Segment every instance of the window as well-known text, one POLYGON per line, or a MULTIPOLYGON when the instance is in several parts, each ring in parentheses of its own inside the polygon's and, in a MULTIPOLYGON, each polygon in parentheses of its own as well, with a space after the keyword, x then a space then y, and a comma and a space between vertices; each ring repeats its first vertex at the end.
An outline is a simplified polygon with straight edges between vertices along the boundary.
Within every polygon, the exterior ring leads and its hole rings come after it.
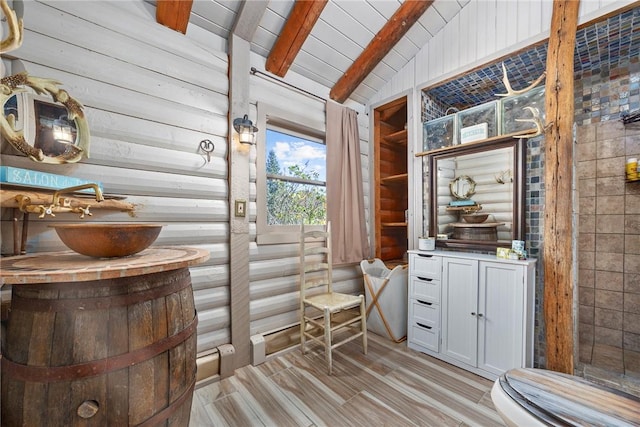
POLYGON ((259 103, 258 108, 258 127, 266 130, 259 133, 257 165, 257 197, 258 209, 257 226, 258 232, 257 239, 259 244, 297 242, 298 237, 300 223, 322 225, 326 223, 326 147, 324 139, 324 129, 317 129, 324 124, 324 117, 319 121, 311 121, 308 116, 301 116, 259 103))
POLYGON ((271 226, 278 225, 298 225, 303 222, 307 224, 324 224, 326 220, 326 147, 323 141, 297 135, 290 131, 277 127, 267 127, 266 134, 266 182, 267 224, 271 226))

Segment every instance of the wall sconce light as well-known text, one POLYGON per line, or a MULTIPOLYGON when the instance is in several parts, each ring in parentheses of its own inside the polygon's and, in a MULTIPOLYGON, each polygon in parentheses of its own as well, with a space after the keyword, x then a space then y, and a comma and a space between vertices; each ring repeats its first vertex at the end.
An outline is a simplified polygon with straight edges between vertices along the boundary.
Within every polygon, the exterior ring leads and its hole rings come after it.
POLYGON ((233 126, 236 131, 239 135, 239 141, 244 144, 255 144, 255 136, 258 130, 258 128, 253 125, 252 121, 248 119, 248 115, 245 114, 243 118, 236 118, 233 122, 233 126))

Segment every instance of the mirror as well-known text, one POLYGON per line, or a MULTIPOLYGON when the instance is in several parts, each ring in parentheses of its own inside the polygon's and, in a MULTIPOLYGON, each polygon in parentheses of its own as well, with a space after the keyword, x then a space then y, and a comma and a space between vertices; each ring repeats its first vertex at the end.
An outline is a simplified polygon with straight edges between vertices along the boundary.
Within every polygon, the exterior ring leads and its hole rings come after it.
POLYGON ((524 166, 526 141, 509 137, 501 139, 459 145, 431 154, 428 159, 430 204, 429 211, 429 236, 437 236, 436 245, 445 248, 493 250, 498 247, 511 247, 511 240, 524 240, 524 166))
POLYGON ((89 148, 90 138, 88 125, 82 110, 83 106, 66 92, 58 87, 60 83, 54 80, 35 77, 23 72, 1 79, 0 84, 4 89, 0 93, 0 103, 2 110, 0 117, 0 131, 2 138, 10 143, 13 147, 33 160, 38 162, 56 164, 77 162, 84 157, 89 157, 89 148))

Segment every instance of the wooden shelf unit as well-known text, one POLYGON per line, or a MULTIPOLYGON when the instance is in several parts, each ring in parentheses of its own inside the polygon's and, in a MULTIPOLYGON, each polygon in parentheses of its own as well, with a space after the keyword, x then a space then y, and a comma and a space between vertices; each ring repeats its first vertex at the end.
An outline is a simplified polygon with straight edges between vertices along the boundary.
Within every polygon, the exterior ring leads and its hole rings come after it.
POLYGON ((374 195, 375 211, 374 215, 375 249, 375 256, 389 264, 405 261, 408 246, 407 224, 405 214, 408 207, 407 145, 408 140, 407 123, 407 96, 373 109, 374 123, 374 195))

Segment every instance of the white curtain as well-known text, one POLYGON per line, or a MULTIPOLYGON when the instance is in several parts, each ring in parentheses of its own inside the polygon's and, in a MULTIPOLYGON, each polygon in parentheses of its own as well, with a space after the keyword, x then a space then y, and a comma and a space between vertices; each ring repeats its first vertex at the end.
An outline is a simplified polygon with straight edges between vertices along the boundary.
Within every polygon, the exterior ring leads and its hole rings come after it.
POLYGON ((369 257, 369 245, 366 230, 364 203, 364 198, 359 135, 357 120, 357 112, 332 101, 327 101, 326 110, 327 177, 327 218, 332 224, 332 247, 334 264, 341 264, 358 262, 369 257))

